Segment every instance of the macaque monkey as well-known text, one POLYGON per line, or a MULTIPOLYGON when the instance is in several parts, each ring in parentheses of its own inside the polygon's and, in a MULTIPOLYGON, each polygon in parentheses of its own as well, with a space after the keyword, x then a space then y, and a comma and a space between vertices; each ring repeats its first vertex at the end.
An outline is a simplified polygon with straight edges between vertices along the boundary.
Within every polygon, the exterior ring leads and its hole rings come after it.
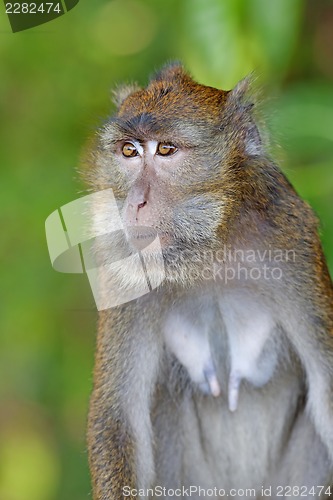
MULTIPOLYGON (((112 233, 95 241, 101 293, 105 295, 144 285, 139 257, 137 266, 120 266, 116 272, 109 272, 115 247, 123 255, 138 255, 145 247, 148 274, 158 280, 162 261, 165 274, 159 285, 135 299, 100 312, 94 382, 89 414, 88 443, 94 500, 120 500, 124 498, 176 498, 171 492, 178 489, 178 497, 187 498, 191 486, 191 499, 203 498, 203 488, 213 498, 244 498, 246 488, 252 498, 330 498, 333 479, 333 289, 318 236, 318 220, 306 202, 302 201, 268 153, 266 134, 257 123, 255 102, 251 97, 249 78, 240 82, 232 91, 224 91, 196 83, 177 62, 158 71, 145 89, 132 85, 117 89, 114 98, 118 111, 99 129, 84 172, 93 191, 113 189, 125 231, 122 238, 112 233)), ((102 231, 110 222, 99 204, 93 207, 92 224, 102 231)))

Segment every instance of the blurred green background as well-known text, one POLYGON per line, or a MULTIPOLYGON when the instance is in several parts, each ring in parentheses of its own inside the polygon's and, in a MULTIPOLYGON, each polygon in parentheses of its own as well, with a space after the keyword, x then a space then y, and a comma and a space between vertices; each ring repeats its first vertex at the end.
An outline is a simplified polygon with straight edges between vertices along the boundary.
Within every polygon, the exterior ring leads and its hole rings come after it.
POLYGON ((96 312, 86 276, 56 273, 50 265, 44 233, 44 220, 53 210, 85 193, 75 171, 83 145, 94 129, 112 110, 109 98, 109 88, 122 81, 135 81, 145 84, 150 73, 171 58, 181 59, 199 82, 227 89, 252 70, 256 70, 269 98, 265 105, 265 113, 276 142, 274 149, 280 163, 298 190, 314 207, 322 222, 322 237, 331 271, 333 267, 333 7, 332 1, 306 0, 83 0, 65 16, 31 30, 12 34, 2 4, 0 16, 0 78, 1 140, 0 163, 1 242, 0 359, 1 372, 0 449, 0 500, 81 500, 90 496, 85 439, 85 430, 89 393, 91 388, 96 312))

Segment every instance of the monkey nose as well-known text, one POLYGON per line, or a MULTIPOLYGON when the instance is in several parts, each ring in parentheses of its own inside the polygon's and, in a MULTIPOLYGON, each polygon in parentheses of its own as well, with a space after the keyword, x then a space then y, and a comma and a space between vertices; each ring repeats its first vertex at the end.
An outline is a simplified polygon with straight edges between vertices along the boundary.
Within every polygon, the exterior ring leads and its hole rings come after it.
POLYGON ((141 218, 148 214, 146 212, 147 208, 141 212, 141 211, 147 204, 147 200, 146 200, 142 198, 134 201, 134 200, 130 203, 129 203, 126 211, 126 215, 127 223, 130 225, 137 225, 140 219, 142 223, 142 225, 145 225, 145 221, 141 218))
POLYGON ((144 201, 138 204, 138 209, 143 208, 147 203, 147 201, 144 201))

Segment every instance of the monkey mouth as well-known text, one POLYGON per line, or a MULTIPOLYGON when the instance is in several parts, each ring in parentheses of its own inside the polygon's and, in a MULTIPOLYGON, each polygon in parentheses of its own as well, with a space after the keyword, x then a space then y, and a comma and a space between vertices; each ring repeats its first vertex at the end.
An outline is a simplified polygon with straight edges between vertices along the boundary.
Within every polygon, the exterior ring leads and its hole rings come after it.
POLYGON ((151 250, 156 251, 159 247, 163 248, 169 236, 166 232, 159 231, 152 227, 140 226, 128 226, 126 229, 128 241, 135 248, 139 250, 143 250, 148 247, 151 245, 157 248, 151 250), (152 245, 155 242, 156 245, 152 245))
POLYGON ((126 230, 129 239, 138 240, 143 240, 152 241, 158 236, 158 232, 154 228, 145 226, 127 226, 126 230))

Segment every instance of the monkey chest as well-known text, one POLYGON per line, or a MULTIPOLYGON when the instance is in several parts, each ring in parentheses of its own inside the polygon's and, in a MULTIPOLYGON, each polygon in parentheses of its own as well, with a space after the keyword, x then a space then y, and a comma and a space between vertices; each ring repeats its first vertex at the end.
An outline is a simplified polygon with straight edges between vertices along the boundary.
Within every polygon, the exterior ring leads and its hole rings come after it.
POLYGON ((201 391, 214 397, 220 397, 222 387, 227 389, 228 403, 230 411, 236 411, 238 404, 239 392, 243 379, 257 387, 265 385, 272 377, 278 360, 277 337, 277 328, 271 311, 249 291, 238 290, 214 295, 206 294, 189 297, 182 301, 167 314, 163 326, 164 341, 167 349, 172 353, 186 370, 190 379, 201 391))

